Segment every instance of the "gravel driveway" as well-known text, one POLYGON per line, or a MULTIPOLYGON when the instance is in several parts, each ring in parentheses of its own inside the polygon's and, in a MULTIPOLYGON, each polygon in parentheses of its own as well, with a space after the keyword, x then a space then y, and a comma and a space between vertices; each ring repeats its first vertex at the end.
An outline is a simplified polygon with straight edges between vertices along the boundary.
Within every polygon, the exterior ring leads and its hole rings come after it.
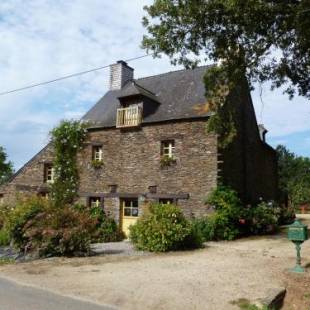
MULTIPOLYGON (((281 235, 246 238, 230 242, 209 242, 204 249, 194 251, 159 254, 141 253, 134 250, 128 242, 114 243, 102 245, 94 245, 94 250, 103 255, 85 258, 54 258, 0 267, 0 274, 20 282, 51 290, 63 295, 80 297, 94 302, 113 305, 122 309, 201 309, 216 310, 239 309, 232 302, 242 298, 253 300, 266 296, 271 289, 279 287, 288 287, 285 309, 295 310, 305 310, 310 308, 310 271, 303 275, 296 275, 288 272, 289 268, 293 267, 295 263, 295 250, 293 244, 287 240, 286 235, 281 235)), ((302 245, 302 261, 304 266, 310 269, 310 240, 302 245)))

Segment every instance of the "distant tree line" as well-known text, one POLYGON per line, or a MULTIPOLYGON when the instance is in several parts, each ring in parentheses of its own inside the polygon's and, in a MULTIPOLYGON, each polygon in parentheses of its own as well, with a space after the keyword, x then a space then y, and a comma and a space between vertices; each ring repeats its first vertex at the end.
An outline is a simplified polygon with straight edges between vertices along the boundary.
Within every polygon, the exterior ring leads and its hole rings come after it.
POLYGON ((298 206, 302 204, 310 203, 310 158, 306 157, 298 156, 292 152, 290 152, 284 145, 279 145, 276 149, 278 156, 279 187, 282 195, 282 199, 286 199, 290 205, 294 206, 298 206))

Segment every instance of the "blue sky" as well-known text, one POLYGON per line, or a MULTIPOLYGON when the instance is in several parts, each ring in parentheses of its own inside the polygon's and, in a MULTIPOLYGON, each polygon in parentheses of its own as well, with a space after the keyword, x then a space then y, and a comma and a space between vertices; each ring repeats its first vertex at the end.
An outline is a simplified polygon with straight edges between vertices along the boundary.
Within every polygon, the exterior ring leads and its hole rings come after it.
MULTIPOLYGON (((142 26, 143 6, 152 2, 151 0, 119 0, 115 1, 105 0, 58 0, 0 0, 0 92, 51 79, 60 76, 110 64, 121 59, 127 59, 146 54, 140 47, 142 35, 145 31, 142 26)), ((21 92, 0 97, 0 145, 5 147, 10 158, 17 169, 26 162, 48 142, 48 132, 62 119, 81 117, 107 90, 109 73, 107 69, 94 73, 21 92)), ((310 156, 310 103, 303 98, 297 97, 291 101, 279 90, 272 93, 266 84, 263 89, 263 105, 260 99, 258 89, 252 95, 259 122, 263 122, 268 130, 268 141, 274 146, 280 143, 284 144, 299 155, 310 156)), ((167 58, 155 59, 149 57, 129 63, 135 70, 135 77, 141 77, 174 70, 180 68, 171 66, 167 58)))

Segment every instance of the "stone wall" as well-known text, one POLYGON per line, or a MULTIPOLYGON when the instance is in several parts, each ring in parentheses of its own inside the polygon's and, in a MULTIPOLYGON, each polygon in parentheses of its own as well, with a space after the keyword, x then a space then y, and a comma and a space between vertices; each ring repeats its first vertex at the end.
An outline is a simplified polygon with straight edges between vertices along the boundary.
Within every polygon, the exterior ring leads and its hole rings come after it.
POLYGON ((0 193, 3 193, 3 203, 14 204, 18 195, 29 195, 39 193, 44 193, 48 191, 48 185, 44 183, 44 165, 52 163, 53 157, 53 150, 51 146, 52 145, 48 145, 44 148, 19 170, 8 184, 4 186, 0 189, 0 193))
POLYGON ((182 196, 189 193, 189 199, 178 199, 178 205, 182 207, 187 215, 198 215, 205 214, 207 209, 203 202, 204 198, 217 183, 217 143, 215 135, 207 135, 205 131, 206 120, 188 121, 169 123, 154 124, 143 126, 139 129, 122 130, 114 128, 90 132, 88 144, 78 158, 80 173, 80 190, 82 195, 96 195, 96 193, 110 193, 110 185, 117 185, 118 194, 125 198, 127 194, 145 194, 149 192, 149 186, 157 186, 157 195, 163 198, 173 194, 182 196), (162 168, 160 164, 161 150, 161 140, 175 140, 175 147, 176 163, 169 167, 162 168), (102 144, 104 163, 104 167, 97 170, 91 167, 92 145, 102 144))
MULTIPOLYGON (((140 128, 123 130, 114 128, 91 131, 83 149, 78 156, 78 163, 80 174, 80 201, 86 203, 87 197, 100 195, 104 196, 105 209, 118 220, 119 216, 119 197, 146 196, 150 201, 159 198, 179 197, 177 203, 184 211, 187 216, 197 216, 205 214, 208 210, 203 201, 206 196, 217 184, 217 140, 215 135, 207 134, 205 130, 206 120, 184 121, 145 125, 140 128), (169 167, 162 168, 160 164, 161 150, 161 140, 175 140, 175 147, 176 163, 169 167), (96 169, 91 166, 92 157, 92 149, 93 145, 102 145, 103 153, 104 167, 96 169), (149 192, 149 186, 156 186, 158 192, 152 196, 149 192), (117 185, 117 192, 112 195, 111 191, 111 185, 117 185)), ((52 161, 52 148, 48 145, 22 169, 5 189, 4 199, 13 203, 17 193, 22 192, 33 193, 46 190, 47 186, 43 184, 44 172, 44 164, 52 161)))
POLYGON ((243 90, 248 87, 245 82, 244 85, 240 85, 236 92, 231 94, 228 106, 228 110, 233 111, 234 115, 235 123, 238 134, 231 145, 225 149, 219 150, 219 158, 222 163, 220 165, 220 174, 222 182, 236 189, 245 203, 257 203, 260 197, 266 200, 278 200, 278 186, 277 163, 276 153, 269 145, 262 141, 260 137, 253 105, 249 92, 243 90))

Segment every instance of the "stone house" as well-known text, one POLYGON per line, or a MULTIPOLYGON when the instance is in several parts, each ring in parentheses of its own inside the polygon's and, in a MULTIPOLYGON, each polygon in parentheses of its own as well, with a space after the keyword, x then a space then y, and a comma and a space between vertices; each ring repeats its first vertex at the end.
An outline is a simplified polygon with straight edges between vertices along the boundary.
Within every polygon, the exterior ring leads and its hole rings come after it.
MULTIPOLYGON (((217 135, 206 132, 206 123, 211 114, 206 108, 205 89, 202 76, 209 67, 205 66, 190 70, 182 70, 138 79, 134 79, 134 70, 122 61, 110 66, 110 89, 86 114, 83 119, 91 122, 87 141, 78 156, 78 163, 80 176, 79 197, 80 201, 86 204, 100 204, 106 212, 112 215, 126 233, 129 224, 134 222, 141 213, 142 205, 149 201, 178 204, 187 216, 201 216, 209 211, 204 201, 209 192, 221 182, 236 189, 245 203, 254 203, 261 197, 267 200, 277 198, 277 163, 275 151, 265 142, 265 129, 257 125, 254 109, 247 84, 239 85, 229 96, 227 107, 233 111, 237 134, 233 142, 223 150, 219 147, 217 135), (94 160, 103 164, 96 168, 92 165, 94 160)), ((0 189, 0 197, 4 203, 14 203, 17 195, 24 193, 36 193, 40 195, 48 195, 49 183, 53 181, 53 148, 49 144, 20 169, 7 184, 0 189)))

